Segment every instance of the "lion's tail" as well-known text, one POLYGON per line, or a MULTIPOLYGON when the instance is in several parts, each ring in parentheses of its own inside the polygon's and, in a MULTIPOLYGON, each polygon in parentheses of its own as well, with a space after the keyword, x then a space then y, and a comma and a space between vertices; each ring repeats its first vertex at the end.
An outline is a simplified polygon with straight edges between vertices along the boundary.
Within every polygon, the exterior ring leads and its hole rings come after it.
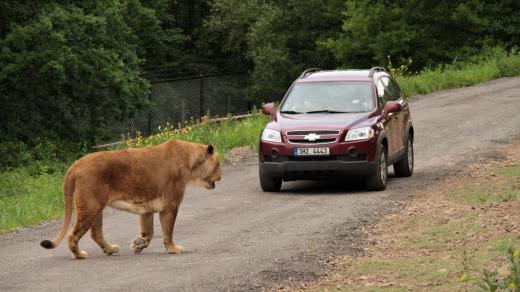
POLYGON ((75 185, 75 178, 70 168, 65 175, 64 184, 64 219, 62 228, 52 241, 46 240, 41 241, 40 245, 46 249, 50 249, 54 248, 59 245, 66 233, 71 220, 73 208, 73 196, 75 185))

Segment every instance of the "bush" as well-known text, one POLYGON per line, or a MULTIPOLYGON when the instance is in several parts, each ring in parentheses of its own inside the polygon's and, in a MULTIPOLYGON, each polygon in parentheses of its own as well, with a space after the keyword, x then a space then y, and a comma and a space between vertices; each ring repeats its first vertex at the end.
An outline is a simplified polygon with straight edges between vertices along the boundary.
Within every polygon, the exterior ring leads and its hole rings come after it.
POLYGON ((0 160, 0 169, 4 169, 10 167, 14 167, 26 164, 31 161, 32 157, 30 153, 26 144, 20 141, 8 141, 6 142, 0 143, 0 157, 3 157, 0 160))
POLYGON ((498 59, 497 61, 497 65, 501 76, 504 77, 519 76, 520 74, 520 56, 519 52, 515 49, 512 50, 512 51, 508 53, 504 52, 503 53, 498 59))

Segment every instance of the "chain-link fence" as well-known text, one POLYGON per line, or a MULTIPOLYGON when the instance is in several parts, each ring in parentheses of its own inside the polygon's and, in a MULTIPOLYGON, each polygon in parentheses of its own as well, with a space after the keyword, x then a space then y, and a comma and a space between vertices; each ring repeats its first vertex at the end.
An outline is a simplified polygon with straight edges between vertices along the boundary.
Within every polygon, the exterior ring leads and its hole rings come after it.
POLYGON ((163 126, 169 123, 175 126, 191 119, 197 119, 209 113, 212 116, 217 116, 245 112, 251 110, 251 105, 246 98, 245 90, 248 82, 248 75, 244 72, 223 74, 161 80, 151 82, 150 108, 137 112, 133 118, 111 125, 110 130, 110 136, 115 140, 119 140, 123 137, 134 136, 137 131, 146 136, 156 133, 159 126, 163 126))

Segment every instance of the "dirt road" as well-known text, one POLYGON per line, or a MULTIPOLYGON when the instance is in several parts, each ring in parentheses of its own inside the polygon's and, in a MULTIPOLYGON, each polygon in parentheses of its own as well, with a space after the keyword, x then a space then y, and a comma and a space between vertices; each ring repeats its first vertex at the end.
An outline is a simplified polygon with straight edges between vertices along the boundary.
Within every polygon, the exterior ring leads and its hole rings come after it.
POLYGON ((168 256, 164 252, 158 219, 155 224, 156 234, 151 246, 141 254, 133 255, 129 249, 130 241, 138 231, 138 221, 135 215, 110 210, 105 218, 104 229, 108 241, 122 245, 120 255, 106 257, 87 235, 80 243, 91 256, 86 260, 73 260, 64 241, 56 250, 44 250, 39 245, 40 240, 53 237, 62 222, 53 223, 0 236, 0 291, 58 291, 71 289, 77 291, 202 291, 262 289, 289 278, 311 279, 324 270, 324 260, 337 253, 357 252, 349 246, 359 236, 356 231, 360 225, 375 219, 398 199, 409 196, 437 178, 458 171, 465 163, 492 156, 497 144, 520 136, 520 78, 506 78, 471 87, 415 97, 410 101, 415 128, 416 170, 412 178, 391 178, 386 192, 365 192, 359 184, 351 182, 326 183, 322 182, 300 182, 284 184, 283 191, 277 194, 261 192, 258 182, 256 161, 250 160, 226 167, 223 180, 214 191, 189 188, 179 215, 174 236, 175 240, 185 247, 185 254, 168 256))

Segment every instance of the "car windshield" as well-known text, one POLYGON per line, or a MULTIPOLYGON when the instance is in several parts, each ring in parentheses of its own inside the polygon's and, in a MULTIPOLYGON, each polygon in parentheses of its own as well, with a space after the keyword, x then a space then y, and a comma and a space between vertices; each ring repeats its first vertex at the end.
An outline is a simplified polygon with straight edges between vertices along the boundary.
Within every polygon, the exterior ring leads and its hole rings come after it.
POLYGON ((310 114, 315 113, 340 113, 367 112, 373 110, 375 106, 372 91, 372 83, 368 82, 308 82, 304 83, 295 83, 280 109, 281 113, 297 114, 302 113, 306 113, 310 114))

